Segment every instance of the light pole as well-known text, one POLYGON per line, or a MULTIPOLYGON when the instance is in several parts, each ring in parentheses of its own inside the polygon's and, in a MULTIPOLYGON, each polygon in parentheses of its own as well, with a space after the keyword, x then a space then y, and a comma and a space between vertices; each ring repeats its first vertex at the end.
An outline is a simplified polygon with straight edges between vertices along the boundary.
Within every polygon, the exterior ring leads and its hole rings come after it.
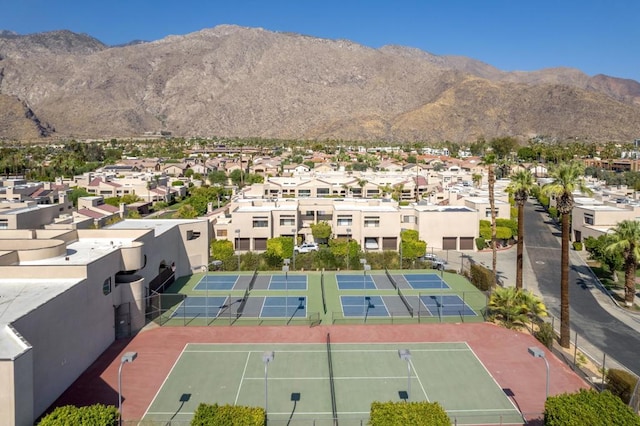
POLYGON ((122 370, 124 364, 133 362, 137 357, 137 352, 126 352, 121 358, 121 359, 118 371, 118 400, 119 422, 120 426, 122 423, 122 386, 121 382, 122 370))
POLYGON ((364 258, 360 258, 360 262, 363 266, 363 281, 364 301, 363 306, 364 310, 363 313, 364 317, 364 321, 366 322, 367 312, 369 303, 369 299, 367 297, 366 274, 366 272, 371 270, 371 266, 367 264, 367 260, 364 258))
POLYGON ((549 364, 544 351, 538 347, 529 347, 528 350, 529 354, 535 358, 541 358, 545 361, 546 369, 546 400, 549 396, 549 387, 550 375, 549 364))
POLYGON ((282 270, 285 274, 285 312, 286 312, 285 316, 288 317, 288 277, 289 265, 290 261, 287 257, 287 259, 284 259, 284 265, 282 266, 282 270))
POLYGON ((263 353, 262 359, 265 367, 265 415, 268 416, 268 364, 274 360, 275 355, 273 351, 268 351, 263 353))
POLYGON ((292 260, 292 268, 295 272, 295 259, 296 255, 295 252, 295 248, 297 241, 296 234, 297 230, 294 228, 290 231, 292 231, 293 237, 293 241, 292 260))
POLYGON ((236 250, 238 253, 238 271, 240 271, 241 266, 241 262, 239 249, 240 233, 240 229, 236 229, 235 231, 236 237, 236 250))
POLYGON ((351 228, 347 228, 346 230, 347 234, 347 260, 346 269, 349 270, 350 268, 350 246, 351 232, 351 228))
POLYGON ((401 349, 397 351, 400 358, 400 359, 405 360, 407 363, 407 369, 408 373, 407 380, 407 402, 410 397, 410 390, 411 368, 411 354, 409 349, 401 349))

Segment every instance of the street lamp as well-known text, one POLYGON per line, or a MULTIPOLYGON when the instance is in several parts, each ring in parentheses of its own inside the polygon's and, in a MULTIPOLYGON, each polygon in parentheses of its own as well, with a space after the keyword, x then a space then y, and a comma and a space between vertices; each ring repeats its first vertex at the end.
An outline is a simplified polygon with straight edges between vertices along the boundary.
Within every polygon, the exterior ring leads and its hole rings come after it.
POLYGON ((351 228, 347 228, 346 230, 347 234, 347 260, 346 269, 349 270, 350 266, 349 267, 350 261, 350 246, 351 232, 351 228))
POLYGON ((118 409, 120 418, 118 423, 122 424, 122 394, 121 390, 122 388, 121 381, 122 369, 124 364, 133 362, 137 357, 137 352, 126 352, 121 358, 121 359, 118 371, 118 409))
POLYGON ((407 369, 408 373, 407 380, 407 401, 410 397, 410 389, 411 367, 411 354, 409 349, 399 349, 398 352, 399 358, 406 361, 407 363, 407 369))
POLYGON ((528 350, 529 354, 535 358, 541 358, 545 361, 546 369, 546 400, 549 396, 549 385, 550 377, 549 364, 544 351, 538 347, 529 347, 528 350))
POLYGON ((241 266, 241 262, 239 249, 240 233, 240 229, 236 229, 235 231, 236 237, 236 250, 238 253, 238 271, 240 271, 241 266))
POLYGON ((292 269, 295 270, 295 259, 296 255, 295 252, 295 248, 297 240, 296 235, 297 230, 294 228, 292 228, 293 240, 292 261, 293 259, 292 265, 292 269))
POLYGON ((287 257, 287 259, 284 259, 284 265, 282 266, 282 270, 285 274, 285 312, 286 312, 285 316, 288 317, 288 277, 289 265, 290 261, 287 257))
POLYGON ((364 258, 360 258, 360 262, 363 266, 363 281, 364 301, 363 305, 364 311, 363 310, 364 319, 365 323, 366 321, 367 315, 367 311, 369 304, 369 299, 367 298, 366 283, 366 272, 371 270, 371 265, 367 264, 367 260, 364 258))
POLYGON ((268 410, 268 364, 274 360, 275 355, 273 351, 266 351, 265 353, 264 351, 262 358, 265 368, 265 413, 267 416, 268 410))

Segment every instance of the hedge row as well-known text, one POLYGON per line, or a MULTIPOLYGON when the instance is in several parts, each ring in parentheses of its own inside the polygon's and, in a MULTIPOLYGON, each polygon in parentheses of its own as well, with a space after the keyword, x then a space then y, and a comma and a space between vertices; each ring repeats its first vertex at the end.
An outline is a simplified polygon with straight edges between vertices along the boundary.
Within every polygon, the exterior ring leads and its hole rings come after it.
POLYGON ((57 408, 52 412, 43 418, 38 424, 38 426, 117 426, 119 422, 119 413, 115 406, 107 406, 100 404, 95 405, 79 407, 69 405, 57 408))
POLYGON ((191 422, 191 426, 264 426, 266 423, 266 414, 264 409, 260 407, 250 407, 244 406, 222 405, 214 404, 212 405, 201 403, 198 407, 191 422))
POLYGON ((487 291, 492 288, 494 283, 492 271, 480 265, 476 264, 472 264, 470 269, 469 278, 472 284, 482 291, 487 291))
POLYGON ((427 402, 372 402, 371 407, 370 420, 369 424, 372 426, 404 426, 408 425, 419 426, 450 426, 452 423, 444 409, 436 402, 431 403, 427 402))
POLYGON ((630 402, 631 395, 635 388, 638 379, 632 374, 626 371, 617 369, 608 369, 606 376, 607 389, 613 394, 617 396, 626 404, 630 402))
POLYGON ((620 426, 624 425, 635 426, 640 426, 640 418, 616 396, 608 391, 599 393, 594 390, 586 390, 582 389, 577 393, 549 397, 545 402, 544 424, 548 426, 581 426, 588 425, 609 426, 620 426))

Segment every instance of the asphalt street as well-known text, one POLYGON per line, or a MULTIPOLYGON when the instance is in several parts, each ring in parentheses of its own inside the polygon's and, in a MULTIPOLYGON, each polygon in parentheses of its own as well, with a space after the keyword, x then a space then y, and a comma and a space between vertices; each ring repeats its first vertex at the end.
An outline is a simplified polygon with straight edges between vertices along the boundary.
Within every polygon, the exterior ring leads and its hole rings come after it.
MULTIPOLYGON (((620 310, 611 303, 601 303, 602 297, 605 293, 578 254, 572 253, 569 279, 570 309, 570 319, 573 341, 575 332, 578 332, 578 345, 586 341, 598 350, 617 361, 636 374, 640 376, 640 333, 632 327, 636 320, 621 320, 617 318, 621 313, 615 311, 616 317, 609 311, 620 310)), ((531 264, 539 292, 542 296, 549 312, 559 319, 560 315, 560 278, 561 256, 560 228, 552 223, 543 209, 537 202, 531 201, 525 207, 525 238, 526 256, 531 264)))

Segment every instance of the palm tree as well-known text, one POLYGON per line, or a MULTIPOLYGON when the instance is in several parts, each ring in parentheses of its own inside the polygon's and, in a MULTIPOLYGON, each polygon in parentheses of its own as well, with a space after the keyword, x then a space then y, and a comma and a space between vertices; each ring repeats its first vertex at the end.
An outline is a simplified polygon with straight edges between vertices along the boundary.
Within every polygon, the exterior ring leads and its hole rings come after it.
POLYGON ((472 174, 472 180, 476 188, 479 188, 482 180, 482 174, 477 173, 473 173, 475 174, 472 174))
POLYGON ((550 172, 553 181, 543 187, 543 193, 551 197, 555 197, 558 212, 561 216, 562 232, 561 265, 561 312, 560 345, 566 348, 570 347, 569 293, 569 259, 570 219, 572 210, 575 204, 573 194, 574 191, 579 191, 585 194, 589 195, 593 192, 585 186, 583 175, 583 168, 581 164, 575 162, 561 163, 558 167, 550 172))
POLYGON ((523 289, 523 260, 524 238, 524 206, 529 196, 535 185, 533 176, 529 170, 521 170, 511 176, 511 183, 507 189, 513 196, 518 209, 518 226, 517 247, 516 270, 516 288, 523 289))
POLYGON ((608 252, 616 252, 621 251, 624 260, 625 280, 625 303, 627 307, 633 306, 636 288, 635 283, 636 269, 640 256, 640 222, 633 220, 625 220, 618 223, 609 236, 612 242, 604 248, 608 252))
POLYGON ((492 287, 496 286, 497 268, 497 253, 496 236, 497 232, 495 202, 495 193, 494 191, 496 179, 495 172, 495 167, 497 159, 493 153, 489 153, 484 156, 482 163, 483 165, 487 166, 488 174, 488 181, 489 197, 491 220, 491 234, 492 256, 492 269, 493 279, 492 287))

